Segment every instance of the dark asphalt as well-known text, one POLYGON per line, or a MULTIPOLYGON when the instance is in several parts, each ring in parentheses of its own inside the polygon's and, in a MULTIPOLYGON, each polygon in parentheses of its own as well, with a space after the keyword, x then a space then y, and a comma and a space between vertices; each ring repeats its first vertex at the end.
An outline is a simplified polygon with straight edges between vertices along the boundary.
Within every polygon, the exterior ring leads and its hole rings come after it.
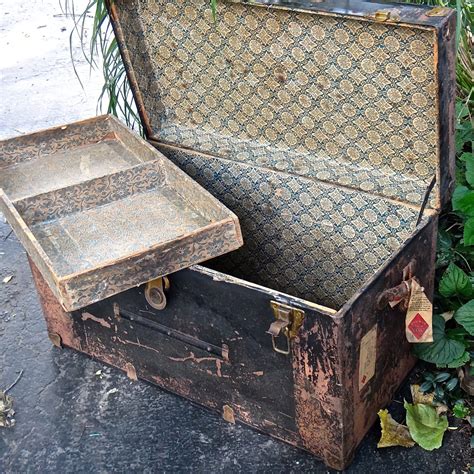
MULTIPOLYGON (((12 383, 21 369, 24 375, 10 393, 14 398, 17 425, 11 429, 0 428, 0 473, 39 472, 328 472, 323 464, 306 453, 276 441, 247 427, 228 424, 218 416, 144 382, 132 382, 122 373, 70 350, 59 350, 50 343, 23 249, 10 229, 0 215, 0 388, 4 389, 12 383), (11 281, 2 284, 3 278, 11 275, 11 281)), ((3 49, 0 53, 0 136, 5 137, 14 134, 82 118, 93 113, 98 82, 97 74, 88 82, 88 98, 74 78, 69 60, 68 34, 61 31, 63 24, 70 26, 62 17, 58 2, 50 0, 30 0, 28 4, 14 0, 0 0, 0 39, 3 49)), ((349 472, 374 473, 462 473, 469 460, 469 434, 467 428, 447 432, 443 448, 428 453, 417 447, 411 449, 395 448, 377 450, 379 427, 374 427, 364 441, 349 472)), ((406 384, 390 408, 399 422, 403 419, 402 398, 409 395, 406 384)), ((79 64, 84 73, 88 65, 79 64)))

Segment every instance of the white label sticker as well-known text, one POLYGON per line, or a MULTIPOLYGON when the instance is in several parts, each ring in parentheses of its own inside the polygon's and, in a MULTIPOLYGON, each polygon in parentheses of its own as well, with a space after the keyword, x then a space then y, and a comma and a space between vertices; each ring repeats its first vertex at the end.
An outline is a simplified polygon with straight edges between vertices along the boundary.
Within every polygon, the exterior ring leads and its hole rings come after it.
POLYGON ((372 379, 375 374, 377 339, 377 325, 374 325, 363 337, 360 344, 359 365, 359 391, 372 379))

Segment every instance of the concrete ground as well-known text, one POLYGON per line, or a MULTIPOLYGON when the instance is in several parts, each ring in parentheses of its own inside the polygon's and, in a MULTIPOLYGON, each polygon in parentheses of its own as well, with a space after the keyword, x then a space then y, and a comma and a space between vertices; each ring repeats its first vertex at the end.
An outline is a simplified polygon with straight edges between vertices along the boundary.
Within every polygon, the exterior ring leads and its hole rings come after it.
MULTIPOLYGON (((23 249, 0 215, 0 388, 4 389, 12 383, 21 369, 25 373, 10 393, 14 398, 17 425, 11 429, 0 428, 0 472, 328 472, 323 464, 311 456, 243 426, 228 424, 219 417, 144 382, 132 382, 122 373, 70 350, 56 349, 49 341, 23 249), (14 277, 7 283, 1 283, 6 276, 14 277)), ((0 0, 0 137, 4 138, 94 115, 101 82, 98 73, 89 74, 88 65, 82 59, 76 64, 86 87, 82 90, 73 72, 69 51, 69 33, 72 21, 64 16, 57 0, 0 0)), ((447 431, 442 449, 430 453, 417 447, 412 449, 394 448, 379 450, 375 447, 381 431, 376 425, 365 438, 349 472, 378 473, 407 472, 460 473, 466 470, 469 459, 469 435, 466 429, 447 431)), ((406 383, 389 408, 400 422, 403 418, 401 399, 409 396, 406 383)), ((75 42, 74 55, 80 59, 79 44, 75 42)), ((76 9, 80 10, 86 2, 75 0, 76 9)))

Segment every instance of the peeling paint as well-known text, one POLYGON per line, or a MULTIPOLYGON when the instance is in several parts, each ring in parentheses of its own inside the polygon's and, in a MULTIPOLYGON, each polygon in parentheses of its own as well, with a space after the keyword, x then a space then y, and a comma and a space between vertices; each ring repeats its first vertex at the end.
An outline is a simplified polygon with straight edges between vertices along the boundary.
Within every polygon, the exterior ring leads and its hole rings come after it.
POLYGON ((81 318, 84 321, 91 320, 98 323, 102 326, 107 328, 111 328, 111 324, 102 318, 99 318, 87 312, 83 312, 81 318))
POLYGON ((197 358, 192 351, 188 357, 179 358, 173 357, 170 356, 167 358, 175 362, 184 362, 191 361, 199 364, 206 361, 210 362, 214 362, 216 365, 216 374, 218 377, 222 377, 222 360, 218 358, 214 357, 205 357, 197 358))

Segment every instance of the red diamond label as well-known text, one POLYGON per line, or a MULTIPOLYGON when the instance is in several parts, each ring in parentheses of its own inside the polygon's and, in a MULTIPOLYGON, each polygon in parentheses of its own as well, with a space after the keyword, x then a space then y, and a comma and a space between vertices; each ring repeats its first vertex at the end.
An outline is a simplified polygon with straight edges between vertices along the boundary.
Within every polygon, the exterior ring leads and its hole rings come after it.
POLYGON ((417 313, 410 323, 409 322, 408 328, 413 334, 417 339, 420 339, 429 327, 428 323, 423 318, 420 313, 417 313))

